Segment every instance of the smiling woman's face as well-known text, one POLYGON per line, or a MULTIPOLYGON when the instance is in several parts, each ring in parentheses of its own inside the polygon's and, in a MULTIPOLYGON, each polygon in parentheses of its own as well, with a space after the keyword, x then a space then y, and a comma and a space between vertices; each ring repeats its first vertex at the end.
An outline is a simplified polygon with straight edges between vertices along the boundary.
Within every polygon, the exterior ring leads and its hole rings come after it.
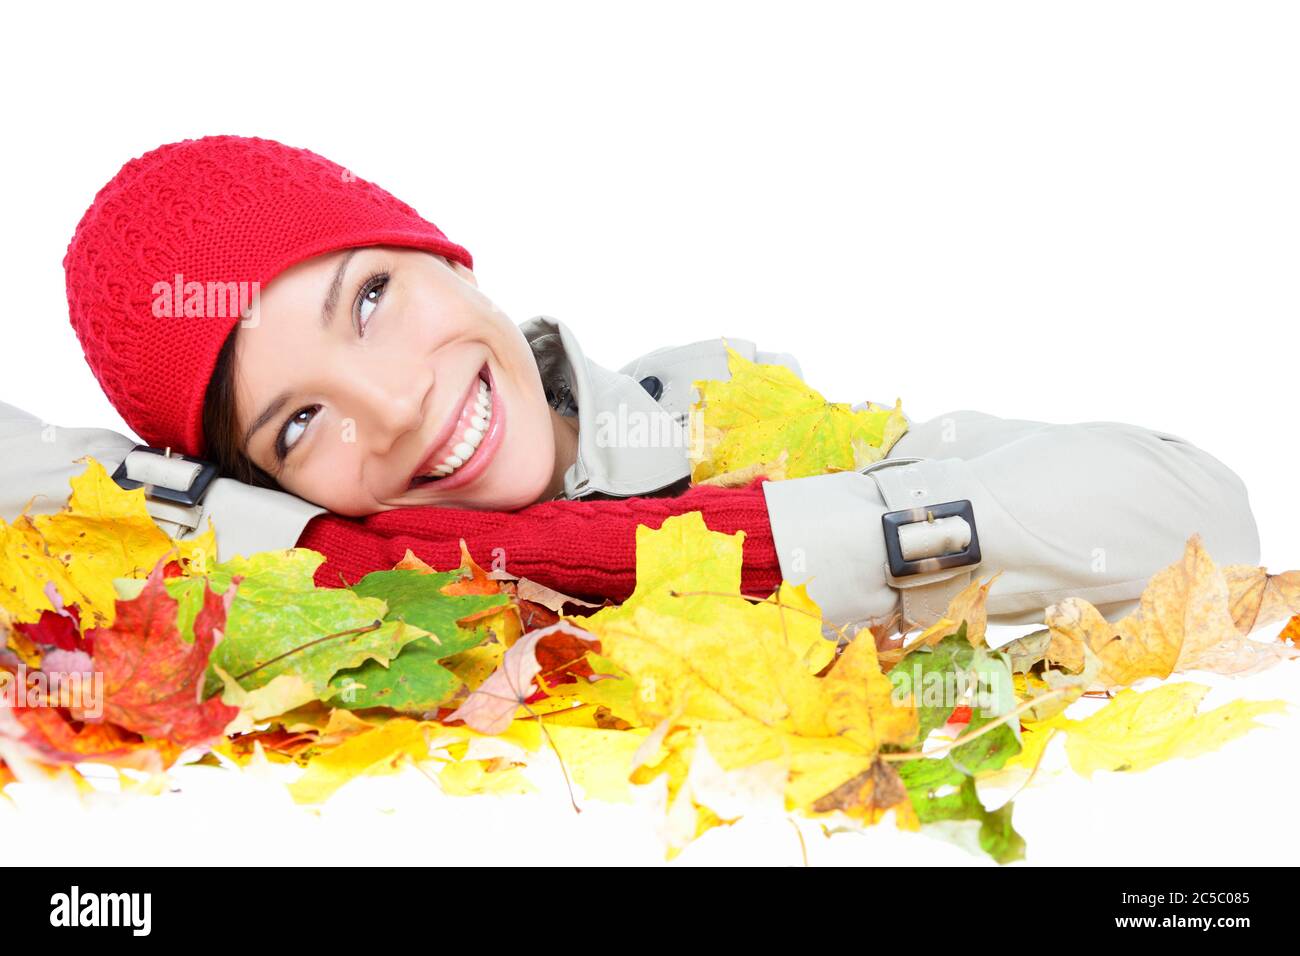
POLYGON ((558 493, 573 425, 548 406, 536 362, 521 330, 478 289, 472 271, 423 250, 378 246, 331 252, 288 268, 262 289, 258 311, 238 329, 234 357, 235 419, 246 455, 292 493, 343 515, 363 515, 414 504, 512 510, 558 493))

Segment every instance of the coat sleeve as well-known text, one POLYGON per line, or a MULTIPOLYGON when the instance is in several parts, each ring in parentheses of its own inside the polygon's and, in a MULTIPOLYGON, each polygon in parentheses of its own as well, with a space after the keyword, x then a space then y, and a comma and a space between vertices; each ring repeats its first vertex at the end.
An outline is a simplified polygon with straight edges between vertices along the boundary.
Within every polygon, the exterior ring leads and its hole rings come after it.
MULTIPOLYGON (((0 518, 11 522, 26 509, 29 514, 50 514, 63 509, 70 493, 70 479, 84 470, 83 456, 92 456, 112 473, 136 444, 131 438, 108 429, 67 428, 47 423, 16 407, 0 402, 0 518)), ((210 517, 217 529, 218 559, 223 561, 237 554, 293 547, 307 521, 325 509, 283 492, 251 486, 231 479, 217 478, 203 499, 197 527, 190 530, 159 520, 159 525, 174 537, 187 538, 206 531, 210 517)))
POLYGON ((886 616, 899 608, 910 622, 930 624, 973 574, 984 580, 1001 571, 987 598, 990 624, 1040 623, 1044 607, 1073 594, 1086 599, 1111 620, 1132 610, 1150 576, 1181 557, 1187 538, 1198 531, 1209 554, 1219 565, 1259 562, 1258 531, 1243 481, 1220 461, 1179 436, 1117 422, 1060 424, 1002 418, 962 409, 910 427, 885 458, 862 470, 764 484, 774 538, 784 578, 805 584, 829 621, 850 622, 886 616), (885 512, 962 499, 971 501, 983 562, 975 569, 954 569, 949 579, 913 589, 890 585, 881 518, 885 512))

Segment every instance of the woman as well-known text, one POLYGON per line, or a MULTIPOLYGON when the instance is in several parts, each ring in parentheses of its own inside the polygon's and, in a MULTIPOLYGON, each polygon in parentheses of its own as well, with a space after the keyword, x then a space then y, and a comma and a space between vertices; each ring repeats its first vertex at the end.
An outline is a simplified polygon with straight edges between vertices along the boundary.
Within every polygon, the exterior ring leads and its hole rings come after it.
MULTIPOLYGON (((991 623, 1034 623, 1046 605, 1074 593, 1112 616, 1129 611, 1150 575, 1179 557, 1188 536, 1198 531, 1219 563, 1257 563, 1259 540, 1244 485, 1224 464, 1177 436, 1110 421, 1059 425, 959 411, 911 427, 882 460, 866 469, 727 489, 690 486, 684 424, 692 380, 728 376, 721 338, 656 350, 614 372, 586 358, 571 328, 542 316, 516 327, 478 287, 470 253, 389 193, 316 154, 264 139, 217 136, 166 145, 129 162, 99 193, 77 228, 64 261, 72 321, 91 367, 115 408, 150 447, 214 462, 222 476, 208 485, 202 469, 133 449, 130 439, 104 431, 51 429, 12 408, 0 408, 0 513, 10 518, 37 492, 57 508, 78 456, 89 453, 152 487, 151 512, 171 530, 187 534, 214 518, 222 555, 297 544, 326 554, 317 583, 333 586, 395 563, 408 548, 439 568, 456 565, 461 537, 476 560, 581 596, 622 600, 633 589, 635 527, 697 509, 714 531, 745 531, 743 590, 762 595, 782 580, 805 583, 829 622, 863 624, 901 612, 912 624, 930 624, 972 576, 1003 572, 988 599, 991 623)), ((747 358, 799 368, 794 358, 727 337, 747 358)))

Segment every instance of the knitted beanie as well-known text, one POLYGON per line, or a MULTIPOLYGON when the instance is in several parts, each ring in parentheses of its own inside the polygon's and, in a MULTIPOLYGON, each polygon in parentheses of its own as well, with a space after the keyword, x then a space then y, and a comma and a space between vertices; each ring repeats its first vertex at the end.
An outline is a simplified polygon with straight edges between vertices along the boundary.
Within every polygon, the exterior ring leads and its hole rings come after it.
POLYGON ((407 204, 320 155, 268 139, 223 135, 169 143, 129 161, 98 193, 72 236, 64 261, 70 317, 90 367, 116 410, 145 443, 201 458, 205 451, 201 420, 205 393, 221 348, 240 320, 242 311, 279 272, 305 259, 342 248, 388 244, 427 250, 472 268, 472 257, 407 204))

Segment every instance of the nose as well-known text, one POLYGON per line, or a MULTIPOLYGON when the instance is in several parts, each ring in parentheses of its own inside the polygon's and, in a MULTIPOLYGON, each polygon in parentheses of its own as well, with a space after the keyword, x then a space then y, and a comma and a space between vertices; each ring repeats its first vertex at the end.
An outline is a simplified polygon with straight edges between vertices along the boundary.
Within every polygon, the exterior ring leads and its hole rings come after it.
POLYGON ((341 414, 355 422, 357 442, 363 442, 378 451, 385 451, 407 434, 419 429, 423 421, 424 401, 430 384, 426 374, 422 376, 419 369, 411 365, 393 362, 390 354, 379 360, 355 362, 336 371, 341 414))

